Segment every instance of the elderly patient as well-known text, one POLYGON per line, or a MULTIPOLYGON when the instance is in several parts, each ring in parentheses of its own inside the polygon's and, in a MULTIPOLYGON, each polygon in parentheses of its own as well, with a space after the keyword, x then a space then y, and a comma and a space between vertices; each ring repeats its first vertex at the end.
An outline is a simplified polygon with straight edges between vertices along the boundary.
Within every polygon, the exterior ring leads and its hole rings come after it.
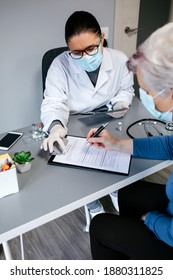
MULTIPOLYGON (((91 250, 93 259, 173 259, 173 171, 169 177, 166 186, 143 181, 139 181, 128 186, 118 191, 118 199, 120 214, 119 216, 111 214, 100 214, 93 218, 90 228, 91 250)), ((172 120, 173 102, 173 23, 169 23, 156 31, 140 46, 135 54, 130 59, 127 64, 129 69, 136 73, 140 87, 141 99, 149 109, 152 102, 152 107, 157 117, 163 117, 167 120, 172 120)), ((96 138, 92 138, 92 133, 97 129, 91 129, 87 136, 89 143, 98 147, 103 147, 109 150, 116 150, 130 154, 135 157, 164 160, 173 159, 173 135, 167 136, 160 136, 136 139, 119 139, 111 135, 107 130, 103 130, 96 138)))

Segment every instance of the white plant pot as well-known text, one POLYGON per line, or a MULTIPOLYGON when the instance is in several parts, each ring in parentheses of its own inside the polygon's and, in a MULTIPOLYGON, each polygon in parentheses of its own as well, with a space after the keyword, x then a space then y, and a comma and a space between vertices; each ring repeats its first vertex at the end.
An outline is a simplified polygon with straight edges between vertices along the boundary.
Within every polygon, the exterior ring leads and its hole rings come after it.
POLYGON ((31 162, 27 162, 23 164, 21 164, 15 163, 17 171, 20 173, 22 173, 26 172, 30 170, 32 166, 31 162))

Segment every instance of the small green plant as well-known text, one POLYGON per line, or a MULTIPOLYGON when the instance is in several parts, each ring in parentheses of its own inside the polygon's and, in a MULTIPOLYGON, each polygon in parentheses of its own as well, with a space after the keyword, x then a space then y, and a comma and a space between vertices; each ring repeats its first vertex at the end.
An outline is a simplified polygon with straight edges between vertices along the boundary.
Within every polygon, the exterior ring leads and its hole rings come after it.
POLYGON ((26 152, 24 151, 20 151, 22 152, 17 152, 14 154, 13 161, 19 164, 23 164, 27 162, 31 162, 34 158, 31 157, 31 153, 30 151, 26 152))

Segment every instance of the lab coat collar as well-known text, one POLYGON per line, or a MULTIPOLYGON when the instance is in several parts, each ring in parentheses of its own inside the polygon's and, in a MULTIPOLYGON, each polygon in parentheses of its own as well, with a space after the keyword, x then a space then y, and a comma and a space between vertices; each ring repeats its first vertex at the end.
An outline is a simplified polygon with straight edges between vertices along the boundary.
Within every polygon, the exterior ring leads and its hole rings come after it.
POLYGON ((110 72, 113 68, 113 65, 111 56, 109 50, 110 49, 104 48, 103 51, 103 58, 99 73, 98 79, 95 87, 95 92, 96 92, 102 87, 104 83, 108 81, 109 77, 109 70, 110 72))
POLYGON ((101 66, 102 69, 107 72, 108 71, 113 69, 113 64, 110 52, 108 48, 103 48, 103 60, 101 66))

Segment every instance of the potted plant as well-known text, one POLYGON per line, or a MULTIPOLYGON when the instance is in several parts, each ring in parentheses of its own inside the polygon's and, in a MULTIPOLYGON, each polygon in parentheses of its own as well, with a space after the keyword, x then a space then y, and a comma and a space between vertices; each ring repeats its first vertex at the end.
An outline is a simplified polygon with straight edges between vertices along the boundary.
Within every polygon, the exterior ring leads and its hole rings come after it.
POLYGON ((24 152, 26 151, 22 151, 20 152, 16 152, 14 155, 13 160, 15 163, 17 169, 19 173, 23 173, 30 170, 31 168, 31 162, 34 158, 31 157, 31 153, 30 151, 24 152))

